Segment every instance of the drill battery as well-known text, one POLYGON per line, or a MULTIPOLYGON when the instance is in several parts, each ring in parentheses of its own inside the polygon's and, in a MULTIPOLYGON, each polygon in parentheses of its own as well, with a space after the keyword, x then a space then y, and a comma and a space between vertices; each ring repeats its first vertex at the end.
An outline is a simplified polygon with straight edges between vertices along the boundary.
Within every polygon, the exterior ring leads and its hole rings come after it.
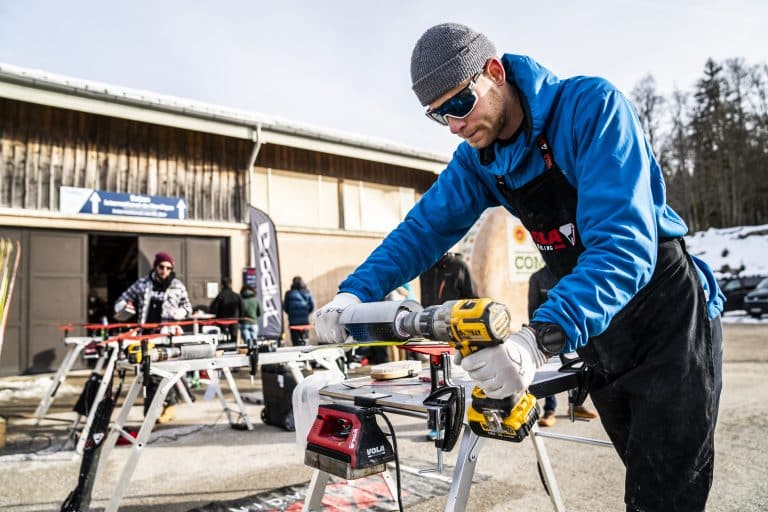
POLYGON ((480 436, 515 442, 520 442, 526 437, 539 417, 539 408, 535 395, 525 392, 516 403, 512 398, 496 399, 487 397, 481 389, 476 387, 472 394, 472 404, 466 416, 471 429, 476 435, 480 436))

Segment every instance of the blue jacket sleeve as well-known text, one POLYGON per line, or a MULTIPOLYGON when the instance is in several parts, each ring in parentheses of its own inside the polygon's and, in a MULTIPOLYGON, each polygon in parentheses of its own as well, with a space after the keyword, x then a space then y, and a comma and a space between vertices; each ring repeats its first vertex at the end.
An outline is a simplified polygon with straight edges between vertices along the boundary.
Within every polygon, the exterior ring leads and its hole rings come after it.
POLYGON ((575 142, 574 177, 578 194, 577 223, 585 249, 572 273, 562 278, 549 294, 549 299, 535 312, 534 321, 553 322, 564 328, 569 340, 564 351, 572 351, 586 344, 590 337, 602 334, 613 318, 649 281, 656 263, 657 241, 656 203, 664 201, 663 178, 652 175, 650 155, 641 126, 630 104, 617 90, 607 88, 600 93, 593 94, 575 103, 577 121, 573 124, 571 136, 575 142))
POLYGON ((392 290, 422 273, 462 237, 487 207, 499 204, 477 175, 473 165, 466 156, 461 156, 461 147, 438 179, 411 210, 406 217, 382 242, 360 266, 340 284, 339 291, 352 293, 364 302, 381 300, 392 290))

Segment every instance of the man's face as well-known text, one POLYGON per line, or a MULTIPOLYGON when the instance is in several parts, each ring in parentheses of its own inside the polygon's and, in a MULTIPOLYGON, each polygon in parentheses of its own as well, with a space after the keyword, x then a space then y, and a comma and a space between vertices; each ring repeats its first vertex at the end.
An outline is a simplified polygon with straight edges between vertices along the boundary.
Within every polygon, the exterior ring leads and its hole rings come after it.
POLYGON ((168 277, 173 270, 173 266, 168 262, 161 262, 156 265, 155 270, 156 274, 163 279, 168 277))
MULTIPOLYGON (((446 116, 451 132, 465 140, 474 148, 481 149, 490 145, 497 139, 503 124, 503 104, 500 94, 490 79, 483 73, 475 82, 473 89, 478 99, 473 109, 466 117, 458 118, 446 116)), ((446 93, 428 106, 432 110, 436 110, 455 95, 463 91, 470 84, 471 78, 446 93)))

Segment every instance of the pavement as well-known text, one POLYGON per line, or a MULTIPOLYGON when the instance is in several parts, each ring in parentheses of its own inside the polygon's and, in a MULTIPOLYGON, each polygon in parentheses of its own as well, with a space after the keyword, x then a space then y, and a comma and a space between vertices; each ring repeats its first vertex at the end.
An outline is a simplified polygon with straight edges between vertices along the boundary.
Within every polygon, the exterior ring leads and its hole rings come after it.
MULTIPOLYGON (((229 426, 218 401, 203 400, 205 389, 195 390, 196 403, 177 407, 177 418, 169 424, 157 426, 141 456, 121 504, 121 510, 138 511, 300 510, 298 503, 313 473, 303 462, 303 451, 295 444, 295 434, 260 422, 261 405, 250 403, 246 406, 255 426, 254 432, 235 430, 229 426)), ((768 511, 768 443, 765 436, 768 426, 768 324, 725 323, 724 385, 717 433, 715 475, 707 511, 768 511)), ((40 399, 40 392, 50 375, 0 378, 0 415, 8 420, 5 448, 0 448, 0 509, 13 512, 57 510, 78 479, 79 460, 62 444, 74 415, 71 411, 87 373, 81 370, 64 384, 47 419, 37 425, 29 418, 40 399)), ((481 449, 467 510, 497 512, 523 508, 530 510, 552 510, 539 478, 533 446, 528 441, 520 444, 487 441, 481 449)), ((623 467, 613 449, 548 439, 546 445, 567 511, 623 510, 623 467)), ((423 419, 390 415, 397 432, 406 510, 424 512, 444 509, 457 449, 445 456, 447 467, 443 473, 417 473, 435 466, 435 449, 426 439, 427 428, 423 419)), ((396 510, 396 503, 385 495, 379 476, 353 482, 363 489, 350 489, 345 482, 337 482, 325 502, 328 510, 396 510)), ((128 455, 128 448, 117 447, 107 462, 106 471, 94 488, 91 510, 100 510, 106 505, 128 455)), ((565 394, 558 396, 558 421, 551 431, 606 440, 600 421, 570 423, 567 419, 565 394)), ((259 395, 260 378, 253 386, 245 369, 235 374, 241 393, 259 395)), ((131 416, 134 426, 141 416, 137 406, 131 416)))

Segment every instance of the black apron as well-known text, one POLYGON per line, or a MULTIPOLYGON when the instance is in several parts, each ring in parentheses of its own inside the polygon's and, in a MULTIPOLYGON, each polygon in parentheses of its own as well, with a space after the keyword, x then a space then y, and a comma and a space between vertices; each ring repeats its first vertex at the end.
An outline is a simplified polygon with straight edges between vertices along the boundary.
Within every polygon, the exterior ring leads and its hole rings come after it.
MULTIPOLYGON (((714 451, 714 434, 721 384, 722 342, 718 318, 711 323, 707 315, 707 303, 694 265, 681 239, 660 239, 657 262, 651 279, 612 320, 605 331, 576 351, 595 372, 590 394, 605 428, 627 469, 625 496, 627 510, 690 511, 704 509, 712 478, 714 451)), ((509 189, 502 176, 497 178, 497 187, 518 214, 546 263, 559 280, 572 272, 584 250, 576 220, 578 194, 557 165, 545 136, 539 135, 536 142, 546 165, 544 173, 518 189, 509 189)))

